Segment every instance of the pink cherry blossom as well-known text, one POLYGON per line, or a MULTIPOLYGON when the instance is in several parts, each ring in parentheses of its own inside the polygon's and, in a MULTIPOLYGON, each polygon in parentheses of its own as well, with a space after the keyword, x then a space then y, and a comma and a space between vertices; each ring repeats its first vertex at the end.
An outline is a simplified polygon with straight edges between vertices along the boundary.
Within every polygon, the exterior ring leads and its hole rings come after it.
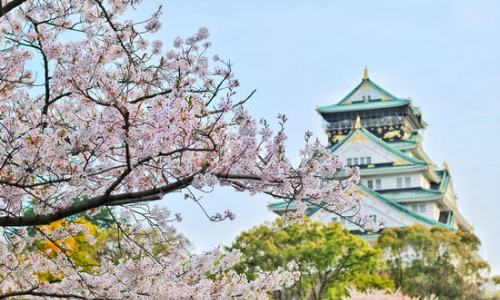
MULTIPOLYGON (((126 20, 122 14, 139 0, 91 0, 81 1, 59 0, 11 1, 15 6, 4 5, 0 34, 0 227, 4 238, 0 243, 0 297, 53 297, 129 299, 232 299, 236 296, 246 299, 266 299, 266 292, 292 283, 299 275, 286 269, 264 274, 252 282, 229 269, 239 260, 239 252, 226 253, 220 249, 201 255, 191 255, 181 246, 186 242, 171 226, 171 222, 182 219, 165 208, 150 208, 147 203, 161 199, 167 194, 183 191, 190 200, 197 201, 196 191, 206 192, 223 185, 249 194, 262 193, 284 200, 297 202, 298 211, 289 213, 290 218, 298 221, 312 203, 339 214, 359 207, 359 195, 349 191, 359 179, 359 169, 346 169, 351 177, 341 182, 334 180, 335 173, 343 167, 341 161, 308 133, 298 166, 292 164, 286 149, 286 116, 279 114, 276 129, 272 130, 274 122, 257 122, 243 106, 253 94, 241 98, 235 93, 239 83, 230 64, 214 55, 214 65, 208 65, 209 31, 203 27, 192 37, 174 39, 174 49, 162 54, 162 41, 149 41, 148 35, 160 29, 159 10, 147 20, 126 20), (22 254, 26 247, 39 240, 56 241, 81 233, 91 243, 97 242, 89 230, 77 224, 49 231, 39 227, 81 213, 94 214, 102 207, 120 207, 121 218, 115 217, 115 225, 126 238, 119 241, 126 254, 118 261, 103 256, 91 272, 83 272, 66 253, 70 246, 66 243, 53 244, 60 248, 22 254), (160 244, 170 244, 168 238, 175 239, 166 256, 156 256, 151 249, 160 244), (58 275, 61 280, 49 281, 40 279, 40 272, 58 275), (31 226, 35 233, 28 235, 23 227, 31 226)), ((213 221, 232 220, 235 216, 230 210, 207 216, 213 221)))

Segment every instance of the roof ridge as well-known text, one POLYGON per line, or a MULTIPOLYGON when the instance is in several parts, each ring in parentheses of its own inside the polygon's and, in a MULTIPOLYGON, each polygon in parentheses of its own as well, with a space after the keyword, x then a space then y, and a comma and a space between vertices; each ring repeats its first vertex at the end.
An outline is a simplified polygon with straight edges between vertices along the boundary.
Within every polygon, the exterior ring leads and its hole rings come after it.
POLYGON ((316 111, 320 113, 326 113, 342 111, 363 110, 383 108, 396 107, 407 105, 409 103, 407 99, 401 99, 397 98, 393 100, 381 101, 377 101, 355 102, 351 104, 347 105, 339 104, 334 104, 320 107, 320 106, 316 107, 316 111))
POLYGON ((398 98, 378 85, 373 82, 368 78, 364 78, 356 87, 337 103, 333 105, 342 105, 359 89, 366 83, 367 84, 372 88, 376 90, 382 94, 384 94, 390 98, 385 101, 402 100, 408 100, 406 99, 398 98))
MULTIPOLYGON (((390 98, 394 98, 392 100, 404 100, 401 98, 399 98, 395 96, 379 86, 379 85, 374 83, 369 79, 366 80, 371 84, 372 88, 373 87, 377 90, 382 93, 384 93, 390 96, 390 98)), ((391 99, 390 99, 386 101, 390 101, 391 99)))
MULTIPOLYGON (((400 173, 401 174, 417 172, 428 170, 429 166, 427 165, 417 165, 414 164, 410 165, 396 165, 368 168, 360 168, 359 170, 361 176, 370 176, 388 174, 396 174, 400 173)), ((335 178, 348 178, 344 170, 337 173, 335 178)))
POLYGON ((449 171, 445 169, 439 171, 442 171, 441 181, 439 187, 439 191, 443 193, 446 193, 447 190, 451 180, 451 175, 449 171))
POLYGON ((335 151, 341 145, 347 141, 358 129, 354 129, 356 130, 351 130, 341 141, 330 147, 331 152, 335 151))
MULTIPOLYGON (((333 105, 343 105, 341 104, 346 101, 347 101, 347 99, 359 89, 363 84, 365 80, 363 79, 354 89, 343 98, 336 104, 333 105)), ((331 106, 333 106, 332 105, 328 105, 331 106)))
POLYGON ((433 189, 429 189, 421 187, 420 188, 424 191, 429 192, 435 194, 440 194, 442 193, 438 190, 433 189))

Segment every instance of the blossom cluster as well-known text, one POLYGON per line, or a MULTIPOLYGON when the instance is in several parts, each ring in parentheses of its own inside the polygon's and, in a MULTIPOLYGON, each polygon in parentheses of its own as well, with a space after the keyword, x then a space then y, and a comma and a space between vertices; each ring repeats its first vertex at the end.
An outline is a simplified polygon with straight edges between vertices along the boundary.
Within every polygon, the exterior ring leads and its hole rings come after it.
MULTIPOLYGON (((129 253, 129 257, 116 264, 110 257, 102 256, 98 267, 94 267, 90 272, 81 272, 69 258, 68 254, 62 251, 36 251, 28 255, 19 250, 26 250, 25 245, 17 245, 13 248, 0 243, 0 270, 1 274, 0 293, 1 297, 22 296, 32 299, 42 299, 49 295, 56 298, 85 299, 231 299, 238 297, 245 299, 267 299, 267 291, 291 285, 298 276, 297 272, 281 269, 263 274, 258 279, 250 281, 243 275, 237 273, 231 269, 240 259, 241 254, 237 251, 227 252, 219 249, 200 255, 191 255, 181 247, 173 247, 161 255, 154 257, 139 253, 153 249, 154 243, 164 243, 163 236, 166 231, 159 234, 143 231, 134 237, 135 245, 123 241, 121 249, 129 253), (46 274, 51 274, 52 282, 47 281, 46 274)), ((54 238, 51 234, 47 232, 47 238, 54 238)), ((30 238, 30 242, 35 242, 36 238, 30 238)), ((19 236, 20 231, 14 235, 19 236)))
MULTIPOLYGON (((180 214, 173 217, 168 209, 139 210, 129 206, 160 199, 166 194, 183 191, 196 201, 196 190, 208 191, 220 185, 251 193, 263 193, 297 203, 297 219, 309 208, 304 202, 322 204, 327 209, 340 213, 351 210, 359 205, 359 195, 349 191, 359 179, 359 170, 345 169, 351 176, 340 183, 333 178, 343 167, 341 161, 308 133, 299 165, 293 167, 286 151, 285 116, 279 114, 279 128, 274 132, 267 121, 257 122, 243 106, 249 97, 240 99, 235 96, 239 81, 233 74, 230 63, 214 55, 215 66, 208 65, 209 31, 203 27, 192 37, 175 39, 172 50, 163 50, 163 42, 150 37, 161 28, 158 10, 146 21, 124 20, 123 13, 140 0, 90 0, 74 2, 70 0, 20 1, 19 7, 1 16, 0 33, 0 224, 5 232, 12 227, 48 225, 80 213, 91 215, 103 206, 123 206, 122 217, 138 222, 130 227, 130 234, 140 233, 143 222, 163 231, 168 230, 170 221, 181 218, 180 214)), ((33 238, 16 231, 0 243, 0 272, 1 276, 0 295, 25 291, 17 295, 35 296, 45 294, 74 293, 75 298, 140 298, 156 290, 161 299, 181 299, 189 294, 197 299, 238 296, 250 299, 262 297, 265 293, 291 281, 295 276, 285 270, 267 274, 252 282, 228 269, 237 257, 236 253, 191 256, 181 248, 172 247, 166 257, 155 257, 152 252, 117 262, 103 256, 99 268, 88 274, 77 268, 67 254, 72 234, 86 234, 89 242, 96 242, 91 233, 80 226, 61 226, 50 230, 41 226, 33 238), (29 256, 20 255, 18 243, 30 244, 35 237, 48 239, 59 251, 39 251, 29 256), (40 281, 39 274, 49 272, 62 280, 40 281), (217 275, 219 280, 211 280, 207 274, 217 275)), ((153 246, 145 241, 140 248, 136 242, 122 246, 133 252, 153 246)), ((234 218, 234 214, 228 211, 208 217, 215 221, 234 218)), ((121 229, 127 222, 115 220, 121 229)))
MULTIPOLYGON (((205 55, 206 48, 199 45, 210 35, 204 27, 194 36, 185 40, 177 39, 174 44, 175 50, 162 54, 160 41, 145 47, 145 38, 131 21, 119 22, 118 17, 127 1, 110 1, 107 5, 97 1, 86 1, 84 5, 76 7, 65 1, 54 3, 46 0, 9 13, 1 29, 7 34, 0 42, 5 51, 0 54, 1 83, 0 121, 2 125, 0 144, 0 159, 7 168, 0 169, 0 201, 6 209, 0 212, 0 224, 6 224, 2 218, 24 215, 28 203, 31 210, 40 215, 54 214, 69 208, 68 216, 75 211, 71 199, 86 196, 94 207, 105 204, 131 203, 159 199, 165 194, 188 187, 196 189, 226 184, 251 193, 264 192, 280 198, 299 201, 315 199, 325 201, 336 211, 341 212, 356 204, 357 197, 346 193, 359 178, 357 170, 348 180, 339 183, 332 178, 342 166, 341 162, 318 142, 309 142, 311 136, 307 134, 307 144, 301 153, 302 161, 298 167, 292 166, 286 154, 284 125, 287 117, 279 115, 281 129, 274 133, 268 123, 257 123, 242 106, 245 101, 233 100, 238 83, 231 70, 231 65, 219 59, 220 64, 211 70, 205 55), (40 71, 32 67, 36 59, 42 62, 44 76, 32 76, 40 71), (74 25, 70 21, 77 16, 84 21, 74 25), (69 32, 76 37, 70 39, 60 38, 69 32), (45 18, 50 18, 52 22, 39 22, 45 18)), ((158 22, 156 13, 151 19, 158 22)), ((150 32, 154 26, 146 26, 150 32)))

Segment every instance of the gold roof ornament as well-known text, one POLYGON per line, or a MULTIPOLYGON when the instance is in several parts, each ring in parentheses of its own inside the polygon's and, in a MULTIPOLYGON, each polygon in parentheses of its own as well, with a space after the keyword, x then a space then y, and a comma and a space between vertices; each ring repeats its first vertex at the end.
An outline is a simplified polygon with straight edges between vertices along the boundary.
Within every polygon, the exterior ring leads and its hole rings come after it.
POLYGON ((354 128, 357 129, 361 128, 361 121, 359 115, 358 115, 356 119, 355 125, 354 128))
POLYGON ((445 162, 443 164, 444 170, 445 170, 449 173, 450 172, 448 164, 445 162))
POLYGON ((369 78, 368 75, 368 71, 367 66, 365 66, 364 75, 363 79, 366 80, 369 78))
POLYGON ((393 165, 394 166, 410 165, 409 164, 409 163, 402 159, 398 157, 394 160, 393 165))

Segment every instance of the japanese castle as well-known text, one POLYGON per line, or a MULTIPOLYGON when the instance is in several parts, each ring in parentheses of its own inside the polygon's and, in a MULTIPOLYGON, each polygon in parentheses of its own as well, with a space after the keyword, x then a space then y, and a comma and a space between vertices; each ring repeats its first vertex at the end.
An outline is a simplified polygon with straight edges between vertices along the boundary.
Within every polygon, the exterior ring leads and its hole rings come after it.
MULTIPOLYGON (((325 121, 325 131, 328 137, 328 146, 334 154, 338 155, 346 165, 360 167, 361 181, 356 188, 362 197, 360 215, 371 215, 375 221, 384 220, 385 228, 404 227, 417 223, 428 226, 441 226, 454 230, 472 231, 472 227, 457 210, 457 197, 454 193, 449 169, 445 162, 442 170, 433 164, 424 151, 422 145, 422 134, 426 127, 419 109, 413 105, 411 98, 404 99, 398 98, 386 91, 370 80, 366 68, 361 83, 337 104, 315 108, 325 121)), ((360 228, 352 222, 353 216, 339 216, 313 206, 306 213, 312 220, 324 222, 340 222, 353 233, 360 232, 360 228)), ((294 206, 286 202, 269 203, 269 209, 281 216, 294 206)))

